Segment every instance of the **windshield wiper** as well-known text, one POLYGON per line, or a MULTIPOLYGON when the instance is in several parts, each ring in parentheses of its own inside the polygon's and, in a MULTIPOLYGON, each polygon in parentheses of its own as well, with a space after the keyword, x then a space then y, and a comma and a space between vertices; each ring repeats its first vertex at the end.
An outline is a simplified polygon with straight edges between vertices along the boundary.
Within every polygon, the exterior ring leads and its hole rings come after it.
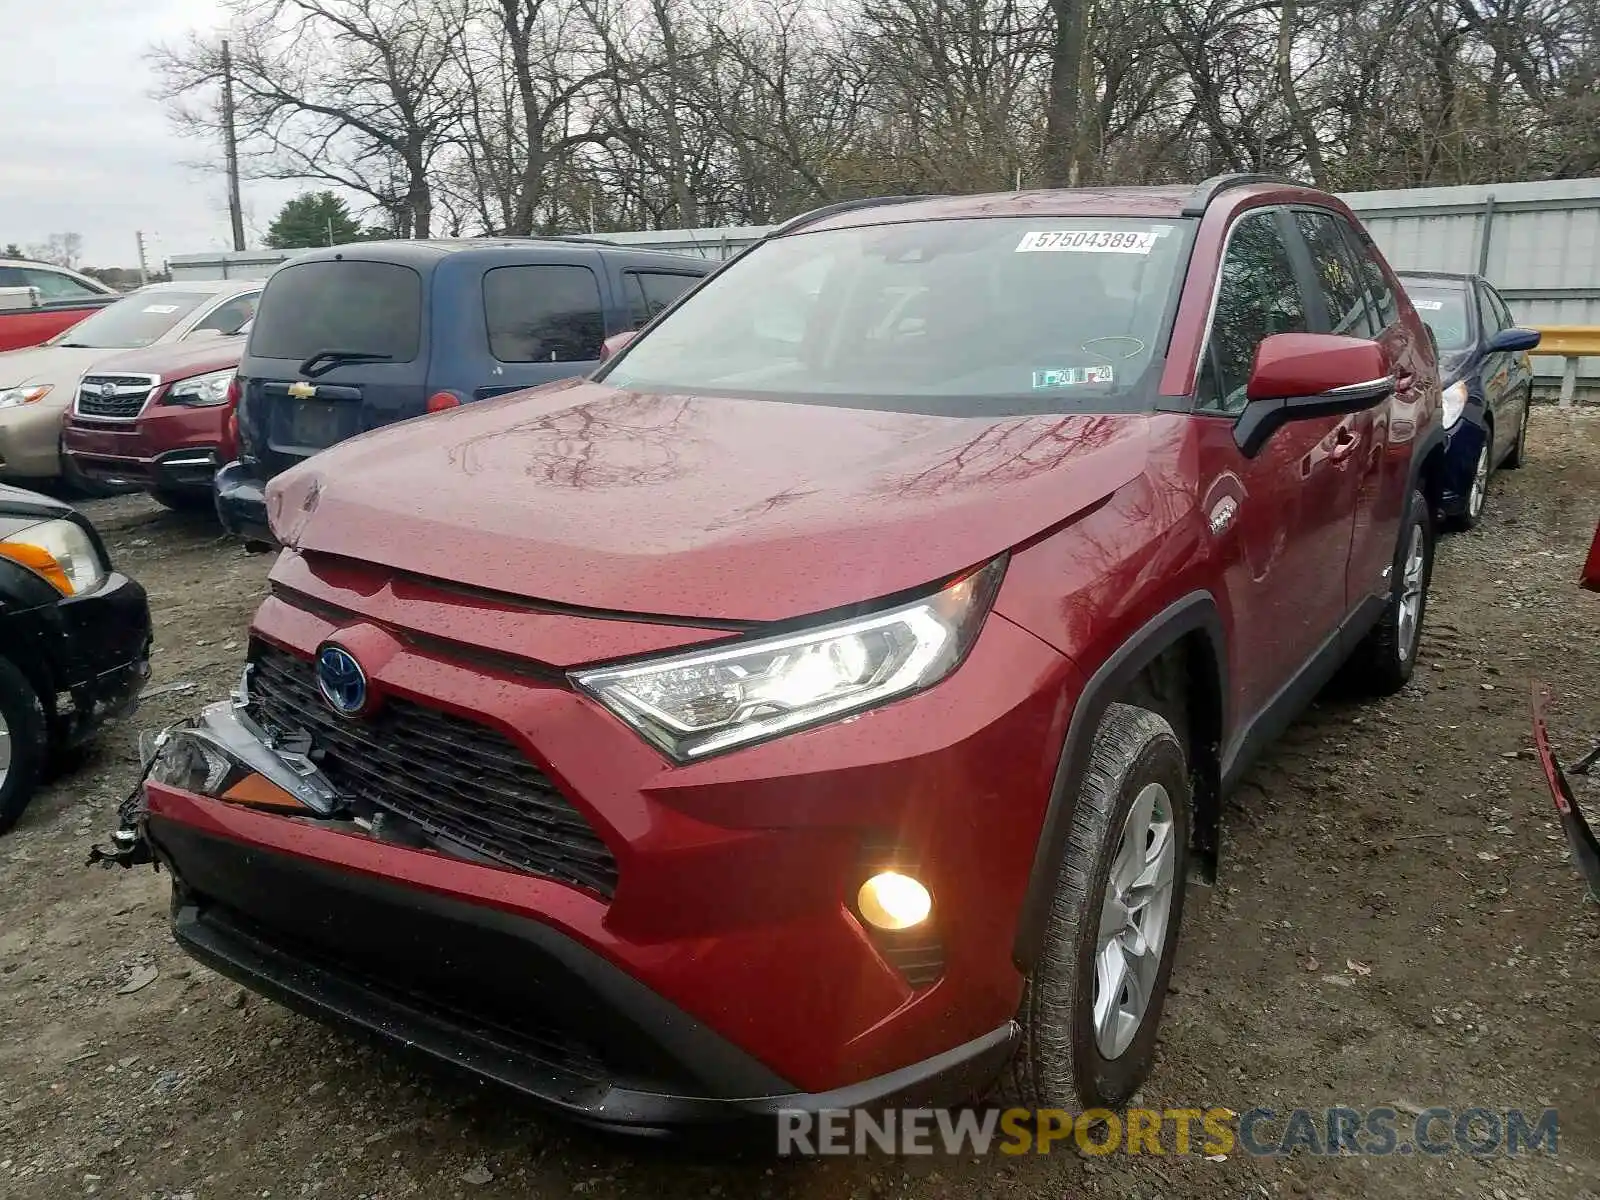
POLYGON ((299 367, 300 373, 311 378, 316 378, 341 365, 353 363, 393 361, 392 354, 330 349, 325 349, 317 352, 304 360, 299 367))

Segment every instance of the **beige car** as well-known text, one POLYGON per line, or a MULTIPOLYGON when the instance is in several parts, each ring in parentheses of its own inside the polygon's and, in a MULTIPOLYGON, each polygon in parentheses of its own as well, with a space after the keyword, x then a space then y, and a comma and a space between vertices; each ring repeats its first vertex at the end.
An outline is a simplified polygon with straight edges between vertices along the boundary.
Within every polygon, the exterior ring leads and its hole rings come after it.
MULTIPOLYGON (((263 285, 261 280, 204 280, 149 285, 104 308, 40 346, 0 353, 0 481, 45 480, 73 473, 61 454, 61 429, 64 413, 74 403, 80 378, 98 361, 127 350, 197 338, 232 335, 252 317, 263 285)), ((160 381, 143 377, 129 382, 150 389, 160 381)))

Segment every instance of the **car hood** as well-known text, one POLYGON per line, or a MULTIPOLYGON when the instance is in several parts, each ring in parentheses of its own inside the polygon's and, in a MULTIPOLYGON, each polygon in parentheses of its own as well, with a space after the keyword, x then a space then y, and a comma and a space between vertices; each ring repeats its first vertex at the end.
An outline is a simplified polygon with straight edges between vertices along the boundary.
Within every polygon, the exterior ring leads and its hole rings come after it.
POLYGON ((242 356, 246 339, 242 336, 229 336, 155 345, 128 351, 99 351, 102 356, 93 362, 93 373, 106 375, 127 373, 156 375, 167 381, 182 379, 195 375, 237 367, 242 356))
POLYGON ((268 488, 269 518, 284 543, 524 597, 605 610, 765 622, 825 611, 925 585, 984 561, 1088 508, 1143 471, 1148 418, 1105 414, 955 418, 825 405, 626 392, 586 381, 569 381, 377 430, 324 452, 277 477, 268 488))
POLYGON ((0 483, 0 540, 42 521, 61 517, 73 512, 70 506, 45 495, 5 485, 0 483))
POLYGON ((112 354, 122 353, 114 350, 52 346, 42 346, 0 353, 0 389, 24 385, 45 384, 70 392, 84 372, 92 365, 112 354))

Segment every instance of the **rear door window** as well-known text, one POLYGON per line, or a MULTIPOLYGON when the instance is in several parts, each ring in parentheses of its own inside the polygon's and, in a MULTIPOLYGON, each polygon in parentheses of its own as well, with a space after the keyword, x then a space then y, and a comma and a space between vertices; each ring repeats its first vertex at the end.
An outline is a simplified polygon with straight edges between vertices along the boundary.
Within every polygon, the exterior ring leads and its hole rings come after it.
POLYGON ((1370 314, 1365 286, 1332 214, 1302 210, 1295 213, 1296 221, 1309 251, 1325 305, 1329 323, 1328 332, 1342 336, 1371 337, 1383 328, 1370 314))
POLYGON ((408 267, 380 262, 347 260, 313 262, 281 268, 270 280, 254 318, 248 352, 259 357, 303 361, 322 351, 342 351, 386 356, 390 362, 412 362, 418 356, 421 332, 422 288, 420 276, 408 267))
POLYGON ((514 363, 599 361, 605 334, 600 293, 596 275, 586 266, 552 264, 498 267, 484 273, 484 306, 491 354, 500 362, 514 363))
POLYGON ((1200 369, 1197 404, 1201 410, 1234 415, 1246 406, 1246 388, 1259 343, 1270 334, 1309 331, 1305 298, 1274 213, 1257 211, 1240 219, 1232 229, 1221 270, 1211 330, 1200 369))
POLYGON ((697 281, 697 277, 670 273, 637 271, 626 274, 631 326, 634 330, 641 328, 697 281))

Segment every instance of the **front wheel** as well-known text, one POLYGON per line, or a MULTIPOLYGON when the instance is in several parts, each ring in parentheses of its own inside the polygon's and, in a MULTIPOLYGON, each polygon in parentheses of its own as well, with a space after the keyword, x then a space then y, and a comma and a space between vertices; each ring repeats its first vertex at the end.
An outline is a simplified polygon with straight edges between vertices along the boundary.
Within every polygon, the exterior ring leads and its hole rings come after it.
POLYGON ((1483 443, 1477 458, 1465 508, 1450 523, 1455 529, 1464 531, 1474 528, 1479 522, 1485 507, 1491 472, 1493 432, 1492 428, 1485 430, 1483 443))
POLYGON ((1359 689, 1375 695, 1388 695, 1398 691, 1411 679, 1424 622, 1433 561, 1434 537, 1428 501, 1420 491, 1413 491, 1391 574, 1391 591, 1382 616, 1358 646, 1348 665, 1348 674, 1359 689))
POLYGON ((1009 1100, 1032 1108, 1080 1109, 1124 1104, 1144 1080, 1152 1064, 1182 914, 1192 798, 1184 751, 1168 722, 1152 711, 1123 704, 1109 705, 1095 736, 1077 803, 1040 959, 1026 981, 1019 1014, 1023 1038, 1001 1087, 1009 1100))
POLYGON ((29 803, 46 756, 47 738, 45 715, 35 692, 26 677, 6 659, 0 657, 0 834, 10 831, 29 803))

